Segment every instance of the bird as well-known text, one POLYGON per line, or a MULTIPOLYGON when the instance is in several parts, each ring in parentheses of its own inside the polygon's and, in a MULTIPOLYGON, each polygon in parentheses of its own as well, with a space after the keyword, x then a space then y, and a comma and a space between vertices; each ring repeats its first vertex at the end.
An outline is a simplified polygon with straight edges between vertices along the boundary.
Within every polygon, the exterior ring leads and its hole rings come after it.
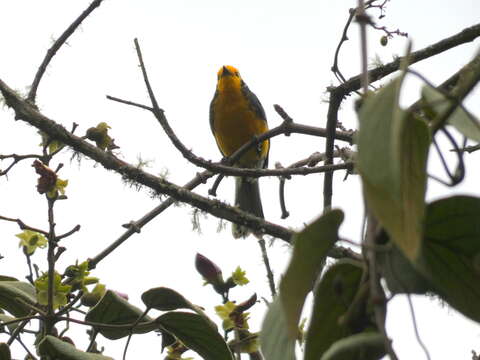
MULTIPOLYGON (((268 131, 268 126, 264 109, 256 95, 251 91, 243 80, 237 68, 230 65, 224 65, 218 70, 216 90, 210 105, 210 126, 218 147, 224 157, 230 156, 244 144, 268 131)), ((235 177, 235 206, 258 217, 264 218, 258 178, 244 177, 235 177)), ((270 147, 270 141, 267 139, 247 151, 234 165, 241 168, 256 168, 261 169, 267 167, 270 147)), ((252 232, 248 227, 232 224, 232 231, 234 238, 246 237, 252 232)))

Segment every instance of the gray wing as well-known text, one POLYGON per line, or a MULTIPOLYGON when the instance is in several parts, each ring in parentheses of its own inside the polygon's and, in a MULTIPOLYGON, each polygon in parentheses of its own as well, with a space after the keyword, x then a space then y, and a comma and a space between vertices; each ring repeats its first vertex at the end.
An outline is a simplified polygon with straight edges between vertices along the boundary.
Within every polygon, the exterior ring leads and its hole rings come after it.
MULTIPOLYGON (((258 98, 253 92, 249 90, 248 86, 242 81, 242 91, 248 100, 251 108, 261 119, 267 123, 266 115, 263 107, 260 102, 258 98)), ((267 155, 264 162, 262 167, 265 168, 268 166, 268 162, 269 154, 267 154, 267 155)))

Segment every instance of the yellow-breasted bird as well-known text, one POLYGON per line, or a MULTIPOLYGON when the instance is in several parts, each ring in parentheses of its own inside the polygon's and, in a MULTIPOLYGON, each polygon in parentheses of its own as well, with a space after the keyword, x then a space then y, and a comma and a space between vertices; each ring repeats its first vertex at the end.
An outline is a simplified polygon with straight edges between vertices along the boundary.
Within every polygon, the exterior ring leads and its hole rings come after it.
MULTIPOLYGON (((268 130, 268 126, 264 110, 256 95, 250 91, 235 67, 227 65, 219 69, 216 91, 210 105, 210 126, 221 153, 226 157, 231 155, 244 144, 268 130)), ((235 205, 241 209, 260 217, 264 217, 260 195, 258 178, 236 177, 235 205)), ((245 168, 265 168, 268 164, 268 156, 270 145, 269 140, 265 140, 256 147, 249 149, 234 165, 245 168)), ((247 236, 250 232, 248 228, 234 224, 232 228, 233 236, 237 238, 247 236)))

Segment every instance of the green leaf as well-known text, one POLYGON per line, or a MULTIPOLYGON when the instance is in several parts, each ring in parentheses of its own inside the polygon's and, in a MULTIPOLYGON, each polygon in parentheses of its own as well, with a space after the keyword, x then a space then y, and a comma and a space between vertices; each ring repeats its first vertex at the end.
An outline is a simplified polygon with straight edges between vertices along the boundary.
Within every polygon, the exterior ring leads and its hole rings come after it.
POLYGON ((31 310, 25 303, 32 305, 36 303, 36 292, 34 287, 29 283, 17 281, 0 281, 0 307, 17 317, 27 316, 31 310))
POLYGON ((355 308, 350 308, 353 304, 356 296, 358 292, 363 272, 363 268, 359 262, 348 260, 341 260, 336 263, 327 269, 318 286, 316 287, 310 325, 307 331, 305 347, 305 360, 317 360, 338 340, 362 330, 368 325, 364 323, 364 302, 355 302, 355 308))
POLYGON ((180 340, 186 346, 196 352, 206 360, 232 360, 233 356, 223 338, 211 324, 202 316, 193 313, 181 312, 170 312, 157 317, 156 322, 162 328, 180 340))
POLYGON ((156 287, 158 288, 153 288, 143 293, 141 298, 144 303, 148 308, 152 308, 163 311, 167 311, 179 309, 192 309, 193 305, 179 293, 169 288, 163 287, 156 287))
POLYGON ((156 287, 158 288, 153 288, 147 291, 142 294, 142 300, 148 308, 152 308, 163 311, 167 311, 181 309, 191 309, 199 315, 205 318, 212 326, 216 328, 215 324, 205 313, 199 306, 193 304, 185 298, 180 294, 172 289, 164 287, 156 287))
MULTIPOLYGON (((132 305, 127 301, 110 290, 108 290, 98 304, 93 307, 86 315, 85 320, 98 323, 113 325, 123 325, 128 324, 132 325, 142 316, 143 312, 138 308, 132 305)), ((117 329, 97 327, 97 330, 104 336, 109 339, 114 340, 127 336, 131 333, 138 334, 146 333, 157 329, 157 326, 150 317, 144 316, 142 321, 137 325, 133 331, 127 328, 121 329, 117 329)))
POLYGON ((291 337, 288 333, 286 315, 282 301, 281 297, 277 296, 274 301, 270 304, 262 325, 262 329, 260 335, 260 342, 262 353, 264 356, 265 360, 295 360, 295 343, 296 339, 291 337))
POLYGON ((1 344, 0 342, 0 360, 11 360, 11 355, 9 347, 7 344, 2 342, 1 344))
POLYGON ((235 303, 231 302, 232 301, 228 301, 222 305, 218 305, 214 308, 216 313, 222 320, 222 326, 225 331, 228 330, 233 329, 235 325, 234 321, 230 318, 230 314, 234 311, 236 307, 235 303))
POLYGON ((365 332, 357 334, 342 339, 334 343, 321 358, 321 360, 370 360, 381 359, 385 354, 385 345, 384 338, 380 333, 374 332, 365 332))
MULTIPOLYGON (((53 290, 53 308, 56 309, 67 304, 67 296, 71 290, 71 286, 62 284, 62 276, 55 271, 54 273, 53 290)), ((37 298, 38 302, 42 305, 48 305, 48 290, 49 286, 48 277, 48 273, 45 273, 35 280, 35 287, 37 291, 37 298)))
MULTIPOLYGON (((461 107, 457 107, 455 111, 450 116, 447 122, 458 130, 462 134, 466 137, 480 143, 480 121, 461 107)), ((445 112, 449 109, 452 104, 452 100, 447 99, 441 92, 429 86, 424 86, 422 90, 422 95, 423 105, 426 107, 425 112, 432 120, 436 117, 442 117, 445 112)))
POLYGON ((425 230, 425 244, 423 262, 418 265, 433 285, 437 293, 454 308, 466 316, 476 321, 480 322, 480 270, 480 198, 465 196, 454 196, 433 202, 428 206, 427 211, 425 230))
POLYGON ((342 210, 332 210, 327 212, 299 233, 295 235, 292 258, 280 285, 280 297, 284 308, 288 331, 292 339, 296 339, 298 335, 298 324, 302 309, 306 296, 312 289, 315 281, 318 277, 324 264, 327 254, 338 238, 338 229, 343 220, 344 216, 342 210))
POLYGON ((382 89, 377 94, 367 97, 359 112, 360 122, 360 129, 358 135, 358 161, 357 166, 362 178, 364 193, 369 207, 393 240, 409 259, 416 260, 420 255, 422 236, 422 226, 425 212, 426 168, 430 139, 428 126, 424 121, 417 119, 414 115, 403 110, 397 105, 403 76, 400 76, 382 89))
POLYGON ((28 255, 32 255, 36 250, 38 248, 45 248, 48 242, 46 238, 43 234, 34 231, 28 230, 22 231, 24 232, 14 235, 20 239, 19 247, 23 246, 28 255))
POLYGON ((74 346, 55 337, 48 335, 40 342, 39 347, 40 354, 43 356, 48 356, 53 359, 70 360, 113 360, 113 358, 98 354, 89 353, 78 350, 74 346))
POLYGON ((417 269, 414 266, 397 246, 389 241, 388 236, 383 230, 379 238, 381 243, 379 245, 386 247, 376 253, 377 265, 382 276, 385 280, 389 289, 392 294, 401 294, 405 293, 412 294, 425 294, 432 290, 432 286, 422 273, 417 269))
POLYGON ((243 286, 249 283, 249 279, 246 276, 246 271, 242 270, 239 265, 236 269, 232 274, 232 276, 231 276, 233 281, 236 285, 243 286))

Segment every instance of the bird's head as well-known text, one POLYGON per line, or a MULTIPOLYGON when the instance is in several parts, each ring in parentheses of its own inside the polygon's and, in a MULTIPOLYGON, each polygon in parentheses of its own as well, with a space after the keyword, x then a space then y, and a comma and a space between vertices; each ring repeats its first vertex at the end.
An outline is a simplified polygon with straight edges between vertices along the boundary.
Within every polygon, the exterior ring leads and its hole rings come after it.
POLYGON ((242 87, 243 82, 238 70, 234 67, 229 65, 223 65, 219 70, 217 74, 218 78, 217 83, 217 89, 220 91, 231 91, 238 90, 242 87))

